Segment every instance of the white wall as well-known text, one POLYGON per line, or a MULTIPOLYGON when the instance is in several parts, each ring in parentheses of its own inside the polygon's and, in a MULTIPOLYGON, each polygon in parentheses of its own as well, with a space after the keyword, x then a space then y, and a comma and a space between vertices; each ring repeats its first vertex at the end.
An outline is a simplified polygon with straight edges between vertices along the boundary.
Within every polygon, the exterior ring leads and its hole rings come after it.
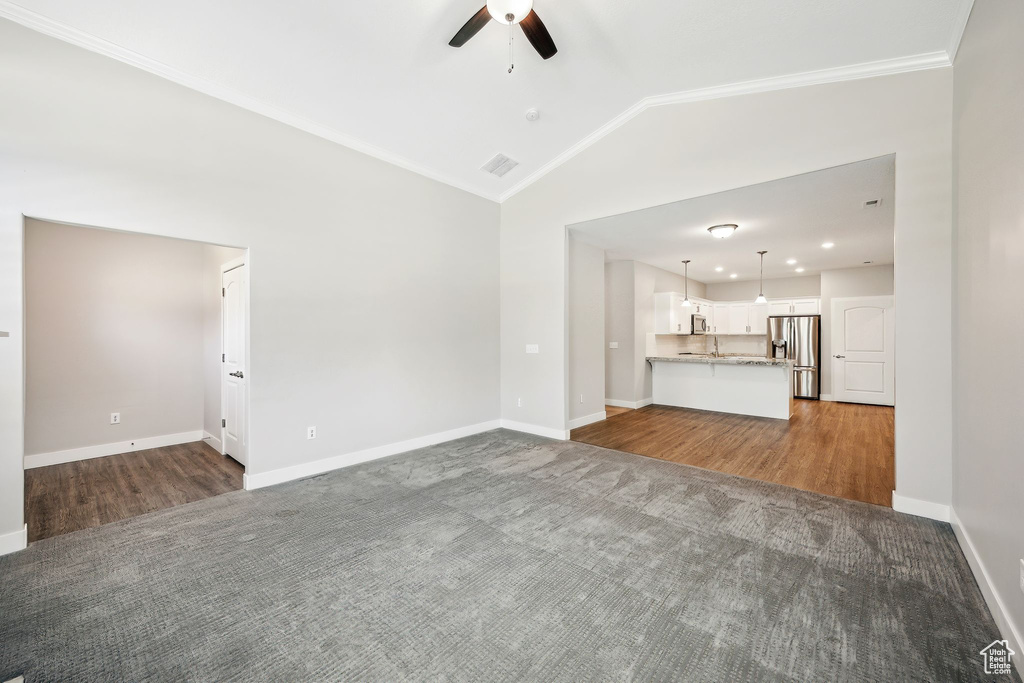
POLYGON ((571 420, 593 416, 604 412, 605 385, 604 367, 605 299, 605 260, 604 250, 569 237, 569 312, 570 326, 569 377, 570 391, 569 414, 571 420))
MULTIPOLYGON (((821 272, 821 345, 822 351, 821 374, 821 393, 829 396, 832 392, 832 357, 831 344, 832 318, 831 311, 833 298, 890 295, 894 293, 894 267, 890 265, 878 265, 826 271, 821 272)), ((902 340, 901 331, 897 325, 896 332, 898 349, 902 340)), ((901 386, 897 385, 896 389, 898 405, 901 402, 901 386)), ((899 310, 899 302, 897 302, 897 313, 899 310)))
POLYGON ((501 239, 501 408, 503 417, 548 428, 566 428, 566 225, 889 154, 896 153, 895 239, 897 323, 901 339, 896 358, 901 407, 896 412, 897 492, 904 497, 948 505, 951 491, 951 431, 945 418, 952 412, 950 331, 952 221, 951 119, 952 69, 940 69, 650 108, 502 204, 501 239), (521 352, 525 343, 539 343, 542 354, 528 357, 521 352))
MULTIPOLYGON (((764 293, 767 298, 819 297, 821 284, 819 275, 811 275, 769 279, 764 280, 764 293)), ((707 284, 707 297, 714 301, 739 301, 755 299, 760 291, 760 280, 744 280, 707 284)))
MULTIPOLYGON (((0 533, 22 530, 22 214, 53 220, 249 247, 251 287, 251 444, 248 473, 259 473, 494 420, 499 417, 498 205, 194 92, 108 59, 0 20, 0 63, 15 67, 0 69, 0 326, 13 335, 0 343, 0 533), (305 440, 306 425, 318 425, 318 439, 305 440)), ((565 331, 565 230, 553 257, 560 275, 557 320, 565 331)), ((565 343, 559 349, 560 386, 553 408, 565 424, 565 343)))
POLYGON ((633 261, 611 261, 605 265, 605 342, 617 342, 618 348, 614 349, 606 348, 605 357, 606 398, 631 403, 636 402, 634 374, 635 340, 635 299, 634 294, 635 278, 633 261))
POLYGON ((203 343, 203 245, 195 242, 78 227, 28 220, 25 231, 26 343, 26 395, 25 454, 29 455, 202 430, 204 390, 201 366, 203 343), (110 413, 120 412, 121 424, 110 425, 110 413))
MULTIPOLYGON (((1024 191, 1024 3, 1014 0, 989 0, 975 3, 955 64, 954 99, 954 130, 958 160, 957 225, 957 291, 955 335, 955 441, 953 477, 953 505, 962 533, 968 538, 965 549, 1004 637, 1011 638, 1019 672, 1024 644, 1024 598, 1019 587, 1020 560, 1024 557, 1024 456, 1021 438, 1021 411, 1024 406, 1024 364, 1020 348, 1024 335, 1024 191)), ((907 303, 899 297, 896 310, 907 303)))
POLYGON ((211 443, 216 449, 223 451, 220 443, 222 410, 221 405, 221 384, 222 323, 221 298, 222 277, 221 266, 242 257, 246 253, 242 249, 203 244, 203 355, 202 360, 204 396, 203 430, 215 438, 211 443))

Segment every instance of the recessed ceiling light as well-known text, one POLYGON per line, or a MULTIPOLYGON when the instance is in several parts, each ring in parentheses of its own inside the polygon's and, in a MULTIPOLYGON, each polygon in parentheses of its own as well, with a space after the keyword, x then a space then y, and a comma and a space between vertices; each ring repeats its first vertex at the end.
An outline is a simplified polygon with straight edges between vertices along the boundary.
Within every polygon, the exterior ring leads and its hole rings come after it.
POLYGON ((725 269, 721 266, 719 266, 715 268, 716 273, 717 272, 721 272, 725 269))
POLYGON ((791 258, 786 261, 786 263, 789 265, 794 265, 798 262, 797 261, 796 259, 791 258))
POLYGON ((821 248, 829 249, 834 247, 834 243, 832 242, 826 242, 821 245, 823 247, 821 248))
POLYGON ((805 272, 805 268, 801 267, 799 267, 795 269, 795 272, 800 273, 805 272))
POLYGON ((720 238, 726 238, 733 234, 738 227, 736 224, 720 224, 708 228, 708 230, 713 237, 720 238))
POLYGON ((730 278, 732 278, 734 279, 738 277, 738 274, 736 273, 732 273, 731 275, 730 273, 730 278))

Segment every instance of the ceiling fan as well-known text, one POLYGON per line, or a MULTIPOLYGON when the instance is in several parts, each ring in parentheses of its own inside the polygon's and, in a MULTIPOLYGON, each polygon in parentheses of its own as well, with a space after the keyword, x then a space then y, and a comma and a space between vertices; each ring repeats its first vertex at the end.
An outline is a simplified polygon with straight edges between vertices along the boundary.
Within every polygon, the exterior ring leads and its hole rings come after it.
POLYGON ((510 32, 515 23, 521 26, 526 37, 543 59, 547 60, 557 53, 557 49, 547 29, 533 8, 533 0, 487 0, 486 5, 470 18, 451 40, 448 45, 458 48, 462 46, 481 30, 492 19, 509 26, 510 32))

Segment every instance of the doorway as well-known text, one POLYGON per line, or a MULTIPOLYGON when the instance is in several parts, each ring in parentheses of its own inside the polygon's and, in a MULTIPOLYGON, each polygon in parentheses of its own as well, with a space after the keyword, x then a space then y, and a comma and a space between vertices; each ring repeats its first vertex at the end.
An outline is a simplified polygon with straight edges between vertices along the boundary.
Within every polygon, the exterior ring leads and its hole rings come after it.
POLYGON ((568 226, 569 427, 572 440, 880 505, 890 505, 895 484, 894 295, 895 157, 890 155, 568 226), (595 314, 593 300, 604 300, 603 320, 595 314), (594 391, 603 382, 603 397, 594 391))
POLYGON ((29 542, 240 489, 246 460, 248 396, 243 387, 232 404, 234 446, 228 458, 222 425, 226 423, 222 362, 230 353, 240 375, 247 375, 247 303, 246 249, 26 218, 24 227, 26 336, 25 509, 29 542), (237 264, 231 310, 235 324, 225 326, 224 285, 225 263, 237 264))

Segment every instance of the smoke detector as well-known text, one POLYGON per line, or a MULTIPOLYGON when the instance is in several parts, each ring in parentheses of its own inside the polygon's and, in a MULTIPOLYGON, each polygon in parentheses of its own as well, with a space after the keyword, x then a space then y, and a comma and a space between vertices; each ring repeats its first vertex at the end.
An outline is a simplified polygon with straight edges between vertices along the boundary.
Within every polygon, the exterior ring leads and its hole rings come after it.
POLYGON ((540 112, 536 109, 529 109, 525 114, 526 119, 531 122, 537 121, 540 117, 540 112))
POLYGON ((499 153, 480 168, 485 172, 501 177, 516 167, 520 163, 504 155, 499 153))

